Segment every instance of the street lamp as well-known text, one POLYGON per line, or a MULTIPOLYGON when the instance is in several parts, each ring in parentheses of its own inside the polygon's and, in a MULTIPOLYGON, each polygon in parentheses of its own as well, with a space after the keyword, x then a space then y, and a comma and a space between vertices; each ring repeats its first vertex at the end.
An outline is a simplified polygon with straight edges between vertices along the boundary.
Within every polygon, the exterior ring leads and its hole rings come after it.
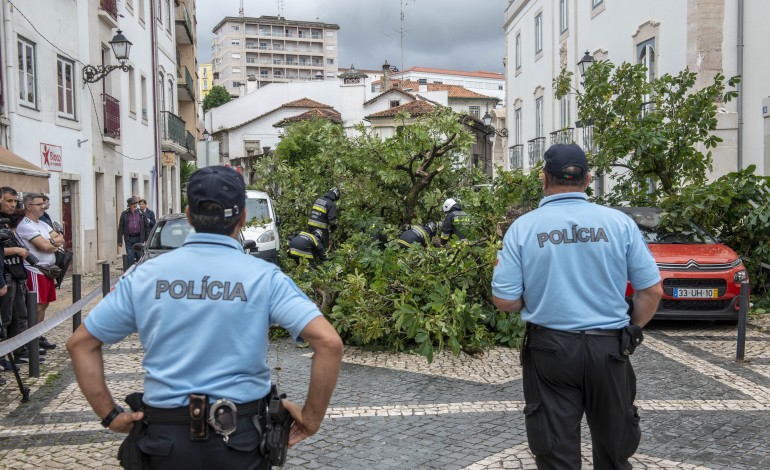
MULTIPOLYGON (((584 56, 577 64, 581 78, 583 79, 585 78, 586 70, 591 66, 594 61, 593 57, 587 50, 584 56)), ((580 83, 583 84, 583 82, 580 83)))
POLYGON ((109 42, 115 56, 120 65, 95 66, 89 65, 83 66, 83 81, 86 83, 94 83, 102 79, 115 69, 119 69, 125 72, 129 71, 130 67, 127 63, 132 43, 123 35, 121 30, 117 30, 117 34, 109 42))

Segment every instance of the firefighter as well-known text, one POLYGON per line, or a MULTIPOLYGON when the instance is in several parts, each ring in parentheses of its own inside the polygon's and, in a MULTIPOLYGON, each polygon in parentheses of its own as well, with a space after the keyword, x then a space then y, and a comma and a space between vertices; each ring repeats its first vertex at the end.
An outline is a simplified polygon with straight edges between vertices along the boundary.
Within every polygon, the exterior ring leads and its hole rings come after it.
POLYGON ((459 202, 452 198, 447 198, 443 204, 442 209, 446 215, 442 224, 441 243, 444 246, 454 235, 461 240, 466 240, 470 222, 470 216, 463 211, 459 202))
POLYGON ((320 263, 325 260, 325 246, 322 241, 322 234, 320 228, 309 232, 303 231, 289 239, 289 243, 288 256, 299 264, 301 258, 307 259, 312 267, 316 267, 316 262, 320 263))
POLYGON ((430 222, 424 225, 415 225, 403 231, 399 236, 397 242, 400 247, 408 248, 418 246, 426 247, 429 241, 436 233, 436 222, 430 222))
POLYGON ((329 233, 334 231, 337 226, 337 215, 336 202, 340 196, 340 191, 338 187, 333 187, 323 196, 316 199, 313 204, 309 215, 308 226, 309 230, 319 229, 322 234, 322 239, 324 247, 329 247, 329 233))

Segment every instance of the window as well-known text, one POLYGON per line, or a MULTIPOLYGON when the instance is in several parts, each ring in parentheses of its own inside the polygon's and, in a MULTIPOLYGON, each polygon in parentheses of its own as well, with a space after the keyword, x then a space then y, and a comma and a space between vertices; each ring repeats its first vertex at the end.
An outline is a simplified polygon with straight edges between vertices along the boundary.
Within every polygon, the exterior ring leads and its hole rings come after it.
POLYGON ((652 38, 637 45, 637 51, 638 63, 643 64, 647 69, 647 81, 650 82, 656 77, 655 60, 655 38, 652 38))
POLYGON ((232 84, 232 88, 236 88, 236 89, 240 87, 241 86, 241 82, 237 81, 233 81, 232 84))
POLYGON ((521 67, 521 34, 517 32, 515 39, 515 67, 518 71, 521 67))
POLYGON ((239 25, 231 25, 231 31, 239 31, 239 25))
POLYGON ((469 106, 469 115, 470 115, 478 119, 480 116, 480 106, 469 106))
POLYGON ((327 64, 329 65, 333 65, 334 63, 334 59, 332 58, 327 58, 327 64))
POLYGON ((504 90, 504 86, 502 85, 498 85, 498 90, 504 90))
POLYGON ((167 83, 168 94, 167 95, 167 101, 168 111, 172 113, 175 111, 174 107, 175 103, 174 96, 174 81, 169 79, 167 83))
POLYGON ((603 0, 592 0, 592 9, 597 7, 603 3, 603 0))
POLYGON ((147 101, 147 79, 143 74, 141 77, 141 99, 142 119, 146 121, 147 119, 147 108, 148 110, 147 101))
POLYGON ((159 72, 156 85, 158 94, 158 110, 163 111, 166 109, 165 91, 163 74, 159 72))
POLYGON ((18 42, 18 52, 19 98, 22 104, 26 104, 33 107, 36 107, 36 76, 35 53, 35 44, 19 37, 18 42))
POLYGON ((542 50, 542 39, 543 35, 542 26, 542 13, 539 13, 535 18, 535 52, 539 54, 542 50))
POLYGON ((561 98, 560 103, 560 128, 563 129, 570 127, 570 104, 569 97, 566 95, 561 98))
POLYGON ((238 46, 240 45, 240 40, 231 40, 231 45, 238 46))
POLYGON ((159 1, 156 2, 157 7, 156 18, 158 23, 162 24, 162 3, 159 1))
POLYGON ((517 145, 522 144, 522 125, 521 112, 521 108, 514 109, 514 143, 517 145))
MULTIPOLYGON (((431 83, 436 84, 443 84, 443 81, 439 80, 435 80, 431 83)), ((473 82, 476 83, 481 83, 479 82, 473 82)), ((478 88, 477 86, 476 88, 478 88)))
POLYGON ((58 103, 58 110, 59 116, 75 119, 74 86, 74 62, 58 57, 57 60, 57 81, 58 103))
POLYGON ((202 89, 204 90, 208 90, 208 83, 207 81, 203 81, 202 85, 203 85, 202 89))
POLYGON ((165 0, 165 4, 166 14, 167 21, 166 28, 168 32, 171 32, 172 28, 172 17, 170 0, 165 0))
POLYGON ((327 37, 334 37, 334 32, 332 31, 327 31, 326 34, 327 37))
POLYGON ((560 0, 560 33, 565 33, 568 29, 568 0, 560 0))
POLYGON ((129 77, 129 112, 131 116, 135 118, 136 114, 136 91, 135 74, 135 70, 132 66, 128 71, 129 77))
POLYGON ((205 78, 206 78, 208 74, 208 70, 207 68, 203 68, 202 71, 202 77, 205 78))
POLYGON ((233 74, 239 74, 241 73, 241 69, 239 68, 233 68, 232 71, 233 74))
POLYGON ((332 51, 334 50, 334 46, 332 45, 327 45, 326 48, 327 51, 332 51))
POLYGON ((331 72, 330 72, 326 74, 327 78, 335 78, 335 73, 331 72))
POLYGON ((231 53, 231 58, 234 59, 240 59, 241 57, 241 55, 237 53, 233 53, 232 55, 231 53))
POLYGON ((535 125, 536 137, 543 137, 543 96, 535 99, 535 110, 536 108, 535 125))
POLYGON ((392 108, 400 106, 400 100, 390 100, 389 105, 390 108, 392 108))

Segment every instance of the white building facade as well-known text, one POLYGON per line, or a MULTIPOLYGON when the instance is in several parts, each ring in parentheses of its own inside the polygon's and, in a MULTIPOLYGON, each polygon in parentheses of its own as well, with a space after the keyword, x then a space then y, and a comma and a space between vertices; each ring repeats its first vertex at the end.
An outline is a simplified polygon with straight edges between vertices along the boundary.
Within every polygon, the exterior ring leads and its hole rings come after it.
POLYGON ((770 17, 770 3, 759 0, 697 0, 683 1, 651 0, 643 2, 631 2, 616 0, 510 0, 505 13, 507 99, 506 110, 509 135, 508 167, 527 169, 540 160, 545 149, 554 143, 573 141, 583 146, 583 129, 576 128, 577 111, 574 94, 557 101, 551 81, 565 68, 575 73, 573 88, 580 87, 580 77, 576 66, 587 50, 596 60, 609 60, 615 64, 625 62, 646 64, 651 78, 668 73, 674 75, 686 68, 699 73, 697 87, 708 86, 717 72, 727 76, 743 75, 741 98, 724 105, 719 114, 717 135, 725 140, 714 151, 714 177, 754 164, 758 173, 767 174, 770 170, 770 152, 764 144, 765 137, 761 100, 770 95, 770 62, 756 59, 764 56, 761 49, 770 39, 770 34, 763 23, 770 17), (747 60, 739 60, 741 53, 747 60))

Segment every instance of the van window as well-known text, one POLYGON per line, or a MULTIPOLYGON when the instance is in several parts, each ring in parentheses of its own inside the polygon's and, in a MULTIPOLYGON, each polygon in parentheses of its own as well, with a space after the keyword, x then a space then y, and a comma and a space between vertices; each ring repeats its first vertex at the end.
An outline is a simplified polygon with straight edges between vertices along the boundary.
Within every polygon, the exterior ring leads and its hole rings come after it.
POLYGON ((246 216, 248 220, 252 220, 256 218, 258 221, 263 220, 264 222, 271 220, 268 203, 267 199, 247 198, 246 201, 246 216))

